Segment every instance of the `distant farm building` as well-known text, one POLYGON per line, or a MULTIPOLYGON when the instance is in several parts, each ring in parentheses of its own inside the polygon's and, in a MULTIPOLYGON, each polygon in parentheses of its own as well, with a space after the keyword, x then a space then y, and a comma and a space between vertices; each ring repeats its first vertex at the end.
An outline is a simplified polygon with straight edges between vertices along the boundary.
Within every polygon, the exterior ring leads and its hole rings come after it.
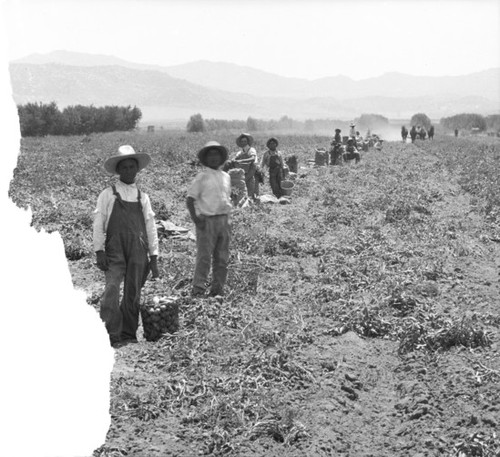
POLYGON ((155 129, 155 126, 154 125, 151 125, 147 126, 147 132, 150 133, 154 133, 155 129))

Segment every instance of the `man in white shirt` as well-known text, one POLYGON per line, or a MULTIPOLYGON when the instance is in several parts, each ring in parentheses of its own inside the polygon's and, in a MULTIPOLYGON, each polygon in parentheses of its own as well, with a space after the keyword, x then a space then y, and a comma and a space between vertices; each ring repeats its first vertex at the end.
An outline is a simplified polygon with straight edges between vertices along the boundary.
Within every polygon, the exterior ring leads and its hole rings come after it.
POLYGON ((198 153, 198 157, 204 168, 194 179, 188 190, 186 203, 191 217, 196 226, 196 240, 197 252, 195 269, 192 286, 192 294, 195 298, 204 296, 209 272, 212 265, 212 280, 209 292, 211 296, 223 295, 227 276, 231 230, 229 218, 232 209, 231 194, 231 179, 228 173, 220 169, 229 156, 226 148, 215 141, 209 141, 198 153))
POLYGON ((157 261, 158 251, 158 238, 154 216, 149 197, 138 189, 135 183, 137 173, 150 163, 150 155, 143 153, 136 153, 131 146, 125 145, 118 148, 118 153, 106 160, 104 167, 109 173, 119 175, 120 179, 117 183, 101 192, 98 198, 93 228, 93 242, 96 255, 98 268, 105 272, 106 284, 100 307, 100 315, 106 326, 112 347, 119 347, 130 342, 137 342, 136 333, 138 326, 140 295, 150 269, 154 278, 159 276, 157 261), (120 285, 124 280, 124 292, 120 306, 120 285))
POLYGON ((351 138, 356 136, 356 131, 355 129, 356 125, 354 122, 350 124, 349 137, 351 137, 351 138))

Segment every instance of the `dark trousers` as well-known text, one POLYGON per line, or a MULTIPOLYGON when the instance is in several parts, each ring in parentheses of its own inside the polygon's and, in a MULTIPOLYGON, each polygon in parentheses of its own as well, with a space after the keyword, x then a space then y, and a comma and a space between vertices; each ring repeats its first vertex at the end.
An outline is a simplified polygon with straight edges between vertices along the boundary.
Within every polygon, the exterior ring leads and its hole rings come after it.
POLYGON ((280 167, 273 167, 275 168, 270 168, 269 173, 269 177, 271 189, 274 195, 278 198, 282 197, 281 183, 282 171, 280 167))
POLYGON ((201 294, 205 291, 209 273, 212 265, 212 281, 210 291, 212 295, 222 295, 224 291, 227 275, 229 256, 229 247, 231 235, 230 230, 229 217, 226 213, 222 215, 210 216, 205 216, 205 225, 203 229, 196 228, 196 243, 197 249, 196 262, 193 283, 193 294, 201 294))

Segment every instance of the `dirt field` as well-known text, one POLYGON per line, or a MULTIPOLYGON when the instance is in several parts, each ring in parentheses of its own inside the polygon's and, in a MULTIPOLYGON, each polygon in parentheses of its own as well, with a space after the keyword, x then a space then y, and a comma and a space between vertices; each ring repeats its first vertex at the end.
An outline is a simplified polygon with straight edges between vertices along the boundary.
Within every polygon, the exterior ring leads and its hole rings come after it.
MULTIPOLYGON (((143 300, 150 301, 153 296, 180 295, 180 331, 155 342, 146 342, 141 331, 138 342, 116 350, 116 362, 110 379, 112 424, 104 445, 93 453, 94 457, 129 456, 138 457, 216 455, 253 456, 463 456, 500 456, 500 405, 499 224, 498 185, 500 149, 499 141, 444 138, 413 144, 386 142, 382 153, 371 149, 363 154, 361 164, 314 168, 305 164, 314 154, 313 146, 327 143, 327 138, 286 137, 279 144, 285 155, 298 154, 300 167, 290 205, 256 205, 234 215, 228 294, 221 303, 215 299, 191 299, 186 296, 194 263, 194 241, 161 235, 160 281, 146 283, 143 300)), ((98 309, 104 281, 91 256, 88 213, 107 178, 93 172, 77 178, 91 191, 79 196, 76 184, 72 189, 75 206, 68 214, 53 214, 44 209, 44 191, 37 190, 38 200, 29 195, 37 185, 22 157, 10 194, 21 204, 32 203, 36 225, 58 228, 64 234, 74 286, 88 291, 88 304, 98 309), (77 218, 78 240, 65 231, 65 223, 77 218)), ((157 216, 192 229, 183 200, 187 184, 198 170, 157 138, 155 151, 150 143, 142 145, 159 164, 141 180, 156 205, 157 216)), ((87 150, 89 163, 95 164, 104 157, 103 137, 67 140, 87 150)), ((44 140, 24 141, 25 151, 42 150, 44 140)), ((53 184, 52 199, 64 198, 63 188, 53 184)), ((267 182, 260 193, 270 192, 267 182)))

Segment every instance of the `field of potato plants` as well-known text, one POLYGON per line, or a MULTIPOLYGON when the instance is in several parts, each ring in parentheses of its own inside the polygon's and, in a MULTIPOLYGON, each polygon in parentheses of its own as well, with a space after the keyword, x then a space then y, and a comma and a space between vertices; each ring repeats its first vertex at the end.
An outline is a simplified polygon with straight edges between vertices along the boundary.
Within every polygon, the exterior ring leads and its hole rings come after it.
MULTIPOLYGON (((500 144, 499 139, 438 137, 413 144, 386 141, 382 151, 365 151, 359 164, 324 167, 308 166, 316 147, 328 147, 329 137, 284 135, 278 139, 285 156, 296 154, 300 164, 290 205, 260 204, 235 212, 227 295, 223 299, 191 299, 188 294, 195 256, 194 241, 160 232, 160 281, 147 281, 142 300, 148 305, 154 297, 179 296, 179 329, 152 343, 140 331, 139 342, 116 350, 116 362, 110 379, 112 423, 105 442, 91 457, 218 456, 349 456, 353 457, 422 456, 500 456, 500 308, 499 293, 500 231, 500 144)), ((101 168, 106 157, 124 143, 151 154, 153 164, 141 173, 139 184, 150 195, 158 219, 193 229, 185 204, 186 188, 199 169, 194 160, 197 149, 213 138, 235 151, 236 132, 217 135, 137 132, 70 137, 25 138, 9 193, 17 205, 33 209, 33 226, 61 232, 74 285, 88 292, 88 304, 98 310, 105 279, 96 266, 91 244, 92 212, 99 192, 113 180, 101 168)), ((256 146, 261 158, 267 136, 256 133, 256 146)), ((271 192, 267 181, 260 193, 271 192)))

